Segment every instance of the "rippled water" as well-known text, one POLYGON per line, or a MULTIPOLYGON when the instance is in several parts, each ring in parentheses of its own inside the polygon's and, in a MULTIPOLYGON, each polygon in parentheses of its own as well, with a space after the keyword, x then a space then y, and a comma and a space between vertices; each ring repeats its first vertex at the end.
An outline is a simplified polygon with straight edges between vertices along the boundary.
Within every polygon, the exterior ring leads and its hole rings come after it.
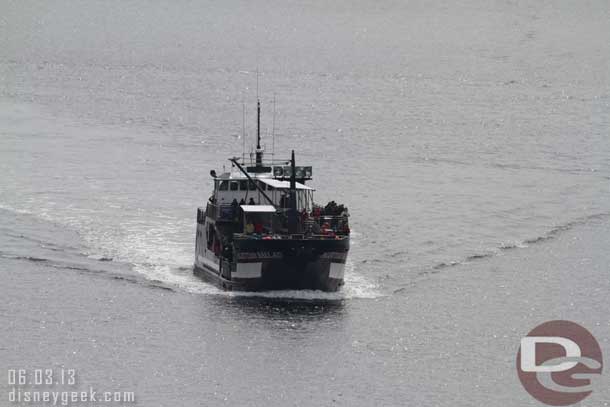
MULTIPOLYGON (((569 3, 545 2, 383 2, 221 2, 59 2, 9 1, 0 5, 0 189, 1 260, 8 271, 22 267, 35 275, 45 262, 72 288, 96 286, 86 280, 91 274, 109 276, 110 280, 133 282, 151 303, 162 304, 159 287, 171 290, 182 299, 170 300, 192 310, 189 295, 200 295, 201 309, 219 312, 230 321, 213 327, 214 336, 261 334, 247 319, 273 325, 277 315, 288 324, 306 324, 302 340, 334 327, 340 332, 360 332, 357 339, 341 338, 344 344, 374 352, 367 362, 389 364, 399 346, 362 329, 408 329, 403 312, 389 317, 386 309, 409 307, 400 292, 435 293, 430 278, 458 273, 474 284, 481 276, 467 270, 473 262, 493 262, 505 256, 536 256, 539 244, 591 222, 603 222, 610 214, 610 147, 609 10, 605 2, 569 3), (262 125, 267 152, 272 149, 273 103, 276 99, 275 150, 282 157, 295 148, 298 162, 313 166, 318 201, 338 200, 350 208, 353 236, 344 291, 334 294, 285 292, 266 294, 262 303, 239 302, 242 295, 224 293, 192 277, 195 208, 205 202, 210 191, 209 170, 228 165, 227 157, 242 154, 242 103, 247 105, 248 147, 253 143, 257 68, 263 110, 262 125), (313 306, 336 306, 326 316, 294 319, 286 300, 315 300, 313 306), (379 325, 353 322, 379 318, 379 325)), ((270 327, 268 337, 260 338, 265 353, 279 351, 283 372, 292 378, 294 355, 270 327)), ((291 398, 268 388, 271 405, 291 398)), ((433 404, 451 405, 441 391, 433 404)), ((224 363, 200 349, 199 358, 224 363)), ((375 367, 359 365, 360 371, 381 373, 375 367)), ((319 388, 325 384, 309 377, 304 381, 319 388)), ((184 323, 197 325, 203 322, 191 316, 184 323)), ((293 404, 309 404, 303 393, 293 404)), ((329 398, 318 395, 317 401, 330 405, 329 398)), ((164 315, 158 323, 167 325, 171 317, 164 315)), ((340 358, 353 358, 341 347, 340 358)), ((191 396, 201 396, 193 383, 191 396)), ((386 405, 397 401, 379 396, 386 405)), ((515 322, 513 330, 528 331, 515 322)), ((400 383, 393 375, 385 383, 400 383)), ((471 321, 451 320, 459 326, 471 321)), ((184 341, 177 349, 191 349, 184 341)), ((132 302, 122 299, 125 310, 132 302)))

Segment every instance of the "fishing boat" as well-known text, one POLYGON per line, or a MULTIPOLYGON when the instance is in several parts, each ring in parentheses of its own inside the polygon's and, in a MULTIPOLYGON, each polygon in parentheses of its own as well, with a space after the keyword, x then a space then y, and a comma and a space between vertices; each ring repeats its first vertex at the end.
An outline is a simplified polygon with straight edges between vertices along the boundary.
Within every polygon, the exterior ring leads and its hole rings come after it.
POLYGON ((257 101, 257 141, 255 154, 250 154, 249 161, 246 156, 229 158, 231 169, 218 175, 214 169, 210 172, 213 182, 213 191, 205 206, 197 209, 197 218, 194 273, 226 290, 255 291, 290 289, 304 289, 328 291, 337 291, 344 283, 345 265, 350 245, 349 214, 347 208, 332 201, 322 207, 314 202, 314 189, 307 184, 312 178, 312 166, 296 166, 294 149, 289 160, 265 160, 260 135, 260 101, 257 101))

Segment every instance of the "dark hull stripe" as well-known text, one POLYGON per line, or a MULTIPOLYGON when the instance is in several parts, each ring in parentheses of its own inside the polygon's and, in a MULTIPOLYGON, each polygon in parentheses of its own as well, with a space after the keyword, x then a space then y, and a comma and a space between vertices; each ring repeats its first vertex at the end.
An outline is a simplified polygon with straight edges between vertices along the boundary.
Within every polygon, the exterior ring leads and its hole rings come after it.
MULTIPOLYGON (((291 264, 280 262, 258 262, 241 263, 254 268, 254 274, 244 273, 248 278, 240 278, 240 272, 233 273, 230 280, 225 278, 209 267, 204 264, 195 264, 194 273, 222 288, 228 290, 251 291, 283 290, 290 289, 306 289, 333 292, 339 290, 344 283, 343 276, 345 263, 337 262, 312 262, 295 267, 291 264)), ((235 271, 240 271, 238 263, 235 271)))

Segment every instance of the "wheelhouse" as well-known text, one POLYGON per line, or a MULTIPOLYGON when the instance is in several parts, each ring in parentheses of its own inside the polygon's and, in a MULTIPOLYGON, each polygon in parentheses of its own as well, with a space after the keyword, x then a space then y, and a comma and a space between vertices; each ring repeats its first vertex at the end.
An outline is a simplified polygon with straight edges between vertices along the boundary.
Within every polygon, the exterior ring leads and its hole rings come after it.
MULTIPOLYGON (((251 180, 240 174, 234 173, 225 173, 215 179, 213 198, 216 203, 222 205, 226 205, 231 204, 235 199, 239 204, 256 205, 270 205, 271 203, 262 195, 261 190, 271 199, 273 206, 281 210, 288 208, 288 196, 291 182, 273 178, 269 176, 263 177, 258 174, 250 174, 251 180)), ((300 211, 311 211, 313 207, 313 193, 315 190, 301 182, 296 182, 296 193, 297 209, 300 211)))

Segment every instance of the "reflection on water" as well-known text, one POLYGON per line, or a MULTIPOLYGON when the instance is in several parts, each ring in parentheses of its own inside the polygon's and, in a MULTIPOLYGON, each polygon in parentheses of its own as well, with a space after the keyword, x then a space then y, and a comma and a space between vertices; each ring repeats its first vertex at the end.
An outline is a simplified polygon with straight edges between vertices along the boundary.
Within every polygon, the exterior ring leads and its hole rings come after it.
POLYGON ((240 297, 232 297, 228 299, 228 305, 242 313, 246 316, 251 315, 262 316, 266 319, 273 320, 286 320, 284 319, 307 321, 313 321, 331 318, 339 318, 343 316, 345 311, 345 300, 305 300, 285 298, 274 298, 240 297))
POLYGON ((206 318, 215 315, 220 318, 224 318, 228 321, 237 321, 244 322, 248 325, 253 325, 260 329, 267 330, 273 334, 292 332, 297 335, 305 333, 319 333, 329 328, 339 329, 344 322, 347 315, 348 306, 345 300, 308 300, 284 298, 271 298, 248 296, 206 296, 201 299, 205 304, 202 308, 202 312, 206 313, 206 318))

